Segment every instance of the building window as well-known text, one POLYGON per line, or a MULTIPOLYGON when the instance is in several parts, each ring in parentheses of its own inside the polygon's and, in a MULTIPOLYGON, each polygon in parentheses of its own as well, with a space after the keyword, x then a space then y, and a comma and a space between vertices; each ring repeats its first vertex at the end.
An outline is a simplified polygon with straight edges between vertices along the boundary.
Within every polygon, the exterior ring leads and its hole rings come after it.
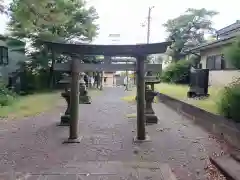
POLYGON ((8 65, 8 48, 4 46, 0 46, 0 65, 8 65))
POLYGON ((224 57, 221 53, 221 55, 218 55, 208 56, 206 62, 206 68, 210 70, 220 70, 225 69, 225 64, 224 57))

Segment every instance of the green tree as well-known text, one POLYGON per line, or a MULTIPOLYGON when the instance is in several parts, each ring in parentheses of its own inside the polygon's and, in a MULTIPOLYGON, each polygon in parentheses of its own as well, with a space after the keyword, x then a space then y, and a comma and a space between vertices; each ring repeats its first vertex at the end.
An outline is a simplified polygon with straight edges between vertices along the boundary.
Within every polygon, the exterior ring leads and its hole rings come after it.
MULTIPOLYGON (((240 123, 240 113, 239 109, 240 103, 240 79, 239 77, 235 77, 232 82, 225 87, 220 97, 220 100, 217 105, 220 114, 235 121, 236 122, 240 123)), ((225 49, 224 53, 225 57, 236 69, 240 69, 240 37, 238 37, 234 43, 230 46, 225 49)))
POLYGON ((0 0, 0 12, 1 14, 5 12, 5 10, 4 1, 2 0, 0 0))
MULTIPOLYGON (((10 6, 10 16, 9 29, 12 36, 22 39, 28 39, 32 46, 33 50, 31 50, 32 64, 37 69, 46 69, 50 67, 50 71, 49 78, 52 84, 53 78, 53 69, 52 54, 48 53, 46 49, 43 45, 40 40, 58 41, 65 42, 92 41, 97 34, 98 27, 95 21, 98 17, 96 10, 92 7, 86 9, 86 3, 82 0, 13 0, 10 6)), ((57 59, 61 59, 66 58, 64 55, 57 59)))
POLYGON ((32 38, 42 38, 50 40, 70 40, 74 39, 79 40, 87 40, 91 41, 96 35, 98 27, 94 22, 98 17, 97 13, 93 7, 87 9, 84 1, 80 0, 58 0, 54 1, 44 0, 39 1, 37 0, 14 0, 10 5, 10 13, 11 11, 10 19, 9 28, 13 36, 16 36, 22 38, 30 38, 31 40, 35 40, 32 38))
POLYGON ((230 46, 225 49, 225 53, 224 53, 226 58, 235 68, 240 69, 240 37, 238 37, 236 41, 237 42, 235 42, 230 46))
POLYGON ((215 31, 212 27, 212 23, 211 18, 219 13, 215 12, 217 11, 208 10, 204 9, 206 8, 198 9, 188 8, 185 13, 176 18, 172 19, 170 19, 163 25, 166 29, 166 30, 169 34, 168 40, 172 40, 174 41, 171 46, 169 50, 169 54, 172 56, 174 61, 177 61, 181 59, 181 53, 185 50, 192 47, 204 42, 204 36, 205 32, 212 33, 216 32, 215 31))

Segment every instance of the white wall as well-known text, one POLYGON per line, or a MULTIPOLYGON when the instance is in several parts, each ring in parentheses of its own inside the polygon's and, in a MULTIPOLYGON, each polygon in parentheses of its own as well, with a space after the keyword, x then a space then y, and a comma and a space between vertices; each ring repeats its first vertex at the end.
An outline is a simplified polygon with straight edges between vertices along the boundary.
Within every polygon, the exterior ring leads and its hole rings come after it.
MULTIPOLYGON (((230 70, 226 69, 224 70, 210 70, 209 73, 209 85, 218 86, 225 86, 232 82, 233 81, 237 78, 239 77, 240 79, 240 71, 238 70, 230 70)), ((221 54, 224 50, 225 47, 221 47, 209 49, 207 51, 203 51, 199 54, 201 54, 201 58, 202 68, 205 69, 206 69, 206 62, 207 56, 221 54)), ((233 67, 227 60, 226 63, 225 61, 227 68, 231 68, 233 67)))
POLYGON ((221 71, 217 70, 219 71, 210 71, 209 74, 209 85, 218 86, 226 86, 238 78, 240 78, 240 71, 238 70, 219 70, 221 71))

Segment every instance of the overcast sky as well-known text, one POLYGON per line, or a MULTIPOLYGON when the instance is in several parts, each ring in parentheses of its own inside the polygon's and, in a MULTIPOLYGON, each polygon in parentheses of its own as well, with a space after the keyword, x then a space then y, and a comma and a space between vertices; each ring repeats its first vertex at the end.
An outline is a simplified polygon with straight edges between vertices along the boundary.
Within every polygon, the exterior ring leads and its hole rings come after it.
MULTIPOLYGON (((157 42, 164 41, 167 35, 162 25, 164 23, 169 19, 179 16, 182 13, 188 8, 203 8, 214 10, 219 12, 220 14, 213 19, 215 28, 219 29, 230 24, 235 22, 236 20, 240 18, 239 4, 237 0, 220 1, 218 0, 180 0, 182 1, 170 0, 163 1, 157 0, 88 0, 90 5, 92 5, 96 8, 100 18, 99 17, 98 23, 100 26, 99 35, 96 39, 94 43, 99 44, 104 44, 113 43, 110 37, 109 39, 109 34, 120 34, 119 44, 128 44, 145 43, 146 41, 147 27, 141 27, 142 22, 143 23, 147 21, 148 7, 151 6, 156 6, 152 11, 151 32, 150 42, 157 42)), ((0 33, 4 33, 6 26, 7 18, 2 16, 0 18, 0 33)))

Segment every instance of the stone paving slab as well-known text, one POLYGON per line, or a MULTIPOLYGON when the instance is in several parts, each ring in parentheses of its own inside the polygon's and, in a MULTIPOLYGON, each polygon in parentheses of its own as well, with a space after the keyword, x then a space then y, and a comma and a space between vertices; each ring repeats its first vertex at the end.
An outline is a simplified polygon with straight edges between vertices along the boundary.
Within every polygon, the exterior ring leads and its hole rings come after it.
MULTIPOLYGON (((68 164, 62 167, 57 168, 46 171, 39 174, 28 174, 24 176, 19 176, 19 179, 26 180, 78 180, 76 179, 83 180, 126 180, 177 180, 171 171, 170 167, 166 164, 162 164, 155 162, 131 162, 109 161, 104 162, 82 162, 78 163, 74 162, 68 164)), ((3 178, 5 180, 11 179, 10 175, 5 174, 3 178)))

